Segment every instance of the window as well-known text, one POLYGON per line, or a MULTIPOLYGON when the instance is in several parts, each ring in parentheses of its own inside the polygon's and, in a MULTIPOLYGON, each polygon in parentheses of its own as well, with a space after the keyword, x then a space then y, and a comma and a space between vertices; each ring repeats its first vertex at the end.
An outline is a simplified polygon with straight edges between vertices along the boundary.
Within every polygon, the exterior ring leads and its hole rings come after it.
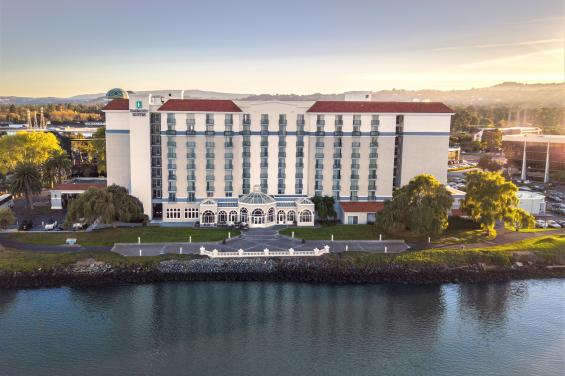
POLYGON ((252 224, 261 224, 265 223, 264 212, 262 209, 256 209, 254 210, 253 210, 251 218, 252 222, 252 224))
POLYGON ((350 224, 358 224, 358 216, 348 216, 348 218, 347 223, 350 224))
POLYGON ((215 222, 215 216, 213 212, 209 210, 206 210, 202 215, 202 223, 206 225, 214 224, 215 222))
POLYGON ((230 222, 234 222, 234 223, 238 221, 237 219, 238 217, 237 211, 233 210, 235 211, 230 211, 229 216, 229 220, 230 222))
POLYGON ((225 224, 227 221, 227 213, 224 211, 220 211, 218 214, 218 223, 221 224, 225 224))
POLYGON ((274 222, 274 218, 275 210, 274 208, 270 208, 268 212, 268 219, 267 217, 268 222, 274 222))
POLYGON ((293 223, 295 220, 295 212, 293 211, 289 211, 287 214, 287 221, 291 223, 293 223))
POLYGON ((181 212, 180 208, 167 208, 166 211, 166 218, 169 219, 180 219, 181 217, 181 212))
POLYGON ((185 208, 185 219, 197 219, 199 216, 198 208, 185 208))
POLYGON ((312 222, 312 214, 309 210, 305 210, 300 213, 300 222, 312 222))
POLYGON ((240 221, 244 223, 247 223, 248 221, 248 212, 246 208, 242 208, 240 212, 240 221))

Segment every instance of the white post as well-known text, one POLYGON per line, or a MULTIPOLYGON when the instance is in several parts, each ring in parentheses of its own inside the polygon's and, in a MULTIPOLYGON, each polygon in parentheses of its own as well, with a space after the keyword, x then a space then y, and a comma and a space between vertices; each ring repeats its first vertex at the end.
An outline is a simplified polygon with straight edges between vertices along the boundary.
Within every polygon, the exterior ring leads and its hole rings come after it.
POLYGON ((379 234, 379 241, 382 241, 382 234, 379 234))
POLYGON ((331 239, 332 243, 334 240, 334 236, 335 235, 331 234, 331 239))
POLYGON ((348 245, 345 246, 345 250, 347 253, 348 249, 348 245))
POLYGON ((428 239, 428 243, 431 243, 431 238, 429 235, 428 239))
POLYGON ((550 144, 548 141, 547 145, 546 156, 545 168, 544 177, 544 183, 547 183, 549 180, 549 154, 550 144))
POLYGON ((289 250, 289 255, 292 256, 294 255, 294 250, 295 249, 291 248, 289 250))
POLYGON ((182 254, 183 252, 183 250, 181 246, 179 249, 179 254, 182 254))
POLYGON ((189 239, 189 243, 192 243, 192 238, 190 234, 189 239))
POLYGON ((269 249, 265 248, 264 251, 263 250, 265 256, 268 256, 269 254, 269 249))
POLYGON ((526 162, 526 136, 524 136, 524 143, 523 154, 522 169, 521 176, 521 180, 526 180, 526 167, 527 169, 526 162))
POLYGON ((138 244, 141 244, 141 239, 142 238, 138 237, 138 244))
POLYGON ((385 246, 384 253, 387 253, 388 248, 389 247, 385 246))
POLYGON ((142 251, 140 248, 139 252, 139 256, 142 256, 142 251))
POLYGON ((231 239, 231 232, 228 232, 228 239, 231 239))
POLYGON ((292 236, 293 240, 295 236, 294 234, 294 231, 292 231, 292 236))

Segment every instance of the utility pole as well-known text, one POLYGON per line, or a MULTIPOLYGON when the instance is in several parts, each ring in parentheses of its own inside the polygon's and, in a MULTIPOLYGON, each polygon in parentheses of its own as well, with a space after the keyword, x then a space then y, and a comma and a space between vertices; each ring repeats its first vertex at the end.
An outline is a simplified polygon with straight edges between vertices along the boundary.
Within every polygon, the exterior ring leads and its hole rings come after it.
POLYGON ((547 143, 546 156, 545 168, 544 177, 544 183, 548 183, 549 179, 549 164, 550 160, 549 159, 550 143, 549 142, 547 143))
POLYGON ((524 134, 524 142, 523 155, 522 168, 521 177, 521 181, 526 180, 526 145, 527 145, 526 141, 526 137, 524 134))

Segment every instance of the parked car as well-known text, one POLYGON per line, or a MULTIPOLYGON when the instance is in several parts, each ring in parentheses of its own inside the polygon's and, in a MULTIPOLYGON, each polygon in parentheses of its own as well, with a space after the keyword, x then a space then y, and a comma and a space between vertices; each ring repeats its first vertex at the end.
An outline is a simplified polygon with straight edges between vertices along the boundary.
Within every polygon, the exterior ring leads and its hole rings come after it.
POLYGON ((18 228, 19 231, 28 231, 32 229, 33 228, 33 224, 32 220, 23 220, 20 224, 18 228))
POLYGON ((547 225, 545 221, 541 220, 536 220, 536 227, 541 228, 547 228, 547 225))
POLYGON ((58 223, 57 222, 56 220, 51 220, 46 224, 45 224, 44 228, 46 231, 50 231, 55 229, 56 228, 58 223))
POLYGON ((557 220, 556 222, 560 224, 562 228, 563 226, 565 229, 565 220, 557 220))
POLYGON ((72 229, 75 231, 81 230, 86 228, 87 226, 87 224, 85 218, 80 218, 78 222, 74 223, 73 222, 72 229))
POLYGON ((547 226, 549 227, 556 228, 561 228, 561 225, 554 220, 548 220, 547 222, 547 226))

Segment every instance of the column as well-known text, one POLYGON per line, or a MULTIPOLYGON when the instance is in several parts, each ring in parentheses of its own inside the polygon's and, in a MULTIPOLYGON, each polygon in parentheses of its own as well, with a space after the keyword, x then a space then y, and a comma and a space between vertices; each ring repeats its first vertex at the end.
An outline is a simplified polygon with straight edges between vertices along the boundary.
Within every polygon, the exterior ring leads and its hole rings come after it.
POLYGON ((548 141, 547 145, 546 156, 545 170, 544 177, 544 183, 547 183, 549 180, 549 154, 550 144, 548 141))
POLYGON ((527 169, 526 162, 526 139, 524 135, 524 143, 523 154, 522 169, 521 176, 521 180, 525 180, 526 178, 526 167, 527 169))

